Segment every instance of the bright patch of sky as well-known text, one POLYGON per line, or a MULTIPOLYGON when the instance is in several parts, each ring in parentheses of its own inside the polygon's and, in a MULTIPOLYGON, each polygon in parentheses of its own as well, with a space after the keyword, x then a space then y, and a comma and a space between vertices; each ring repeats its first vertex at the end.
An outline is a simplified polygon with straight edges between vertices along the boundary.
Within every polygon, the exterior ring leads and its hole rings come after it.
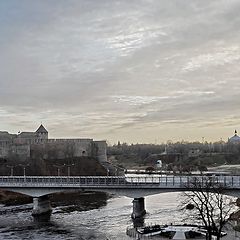
POLYGON ((216 141, 221 138, 226 139, 231 136, 235 129, 240 129, 239 95, 240 85, 239 77, 240 44, 240 2, 236 0, 200 0, 184 1, 144 0, 122 1, 101 0, 67 0, 38 1, 26 0, 1 0, 0 5, 0 65, 0 114, 1 120, 0 129, 15 133, 19 131, 35 130, 42 121, 52 137, 88 137, 98 139, 106 139, 112 143, 119 141, 134 142, 163 142, 169 140, 201 140, 203 136, 208 141, 216 141))

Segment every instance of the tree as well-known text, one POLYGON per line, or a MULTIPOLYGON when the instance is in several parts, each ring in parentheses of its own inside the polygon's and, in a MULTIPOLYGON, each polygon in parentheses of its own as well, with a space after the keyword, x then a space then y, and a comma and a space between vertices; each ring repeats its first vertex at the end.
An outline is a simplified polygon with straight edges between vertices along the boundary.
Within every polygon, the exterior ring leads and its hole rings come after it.
POLYGON ((227 221, 228 218, 233 209, 234 204, 231 198, 223 194, 223 190, 222 185, 215 181, 214 177, 206 177, 203 176, 199 177, 193 177, 192 180, 187 187, 188 187, 189 191, 183 193, 185 197, 184 203, 185 205, 192 204, 194 205, 194 209, 192 211, 190 216, 196 219, 196 218, 201 220, 207 232, 206 237, 207 240, 211 240, 214 234, 217 238, 217 240, 221 239, 221 234, 223 227, 227 221))

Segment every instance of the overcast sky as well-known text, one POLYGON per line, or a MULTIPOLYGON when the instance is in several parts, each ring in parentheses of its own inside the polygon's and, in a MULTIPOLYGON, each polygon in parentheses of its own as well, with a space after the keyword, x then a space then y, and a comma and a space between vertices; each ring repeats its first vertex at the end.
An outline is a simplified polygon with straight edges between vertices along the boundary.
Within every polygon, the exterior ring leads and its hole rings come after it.
POLYGON ((211 141, 225 140, 232 135, 235 129, 240 130, 240 0, 187 0, 183 1, 175 0, 57 0, 0 0, 0 129, 15 133, 19 131, 35 131, 42 122, 49 132, 50 137, 88 137, 96 139, 106 139, 111 143, 119 141, 133 142, 160 143, 170 139, 174 141, 188 140, 211 141))

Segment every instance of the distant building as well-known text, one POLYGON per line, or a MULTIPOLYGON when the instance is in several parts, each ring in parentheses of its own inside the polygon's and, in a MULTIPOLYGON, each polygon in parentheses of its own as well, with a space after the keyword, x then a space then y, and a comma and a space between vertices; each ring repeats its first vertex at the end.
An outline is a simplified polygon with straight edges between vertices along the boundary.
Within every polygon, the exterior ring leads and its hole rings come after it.
POLYGON ((234 135, 233 137, 232 135, 232 137, 228 139, 228 143, 235 144, 240 144, 240 138, 237 134, 237 130, 235 130, 234 135))
POLYGON ((156 163, 156 167, 157 169, 161 169, 162 167, 162 161, 161 160, 157 160, 156 163))
POLYGON ((41 124, 38 129, 34 132, 20 132, 17 134, 10 134, 5 131, 0 131, 0 158, 5 159, 12 158, 16 157, 20 159, 26 160, 40 152, 45 158, 53 157, 49 155, 54 155, 54 158, 77 157, 85 156, 90 157, 94 157, 101 161, 107 161, 107 155, 106 151, 107 147, 106 141, 95 141, 92 139, 81 138, 71 139, 48 139, 48 132, 45 127, 41 124))

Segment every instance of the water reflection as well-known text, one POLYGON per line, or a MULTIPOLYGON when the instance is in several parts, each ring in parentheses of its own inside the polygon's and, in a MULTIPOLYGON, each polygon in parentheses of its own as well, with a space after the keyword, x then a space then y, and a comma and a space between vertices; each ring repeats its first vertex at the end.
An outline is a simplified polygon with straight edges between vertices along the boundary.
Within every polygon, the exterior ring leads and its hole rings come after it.
POLYGON ((51 213, 45 213, 47 214, 35 215, 34 214, 33 219, 34 223, 38 224, 40 226, 41 224, 45 224, 50 222, 51 217, 51 213))
POLYGON ((140 217, 138 218, 132 219, 133 224, 133 228, 143 227, 144 225, 144 221, 145 223, 144 219, 145 221, 144 217, 140 217))

